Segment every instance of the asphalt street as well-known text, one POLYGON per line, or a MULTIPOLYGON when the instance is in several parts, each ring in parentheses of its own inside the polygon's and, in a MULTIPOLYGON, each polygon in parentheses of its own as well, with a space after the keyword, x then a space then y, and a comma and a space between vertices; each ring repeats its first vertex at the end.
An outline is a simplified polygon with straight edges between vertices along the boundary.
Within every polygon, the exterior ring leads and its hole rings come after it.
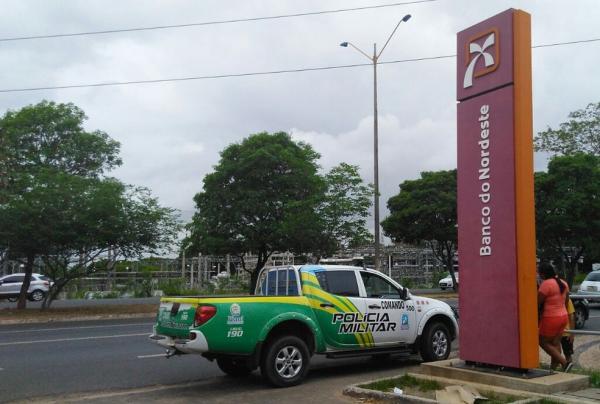
MULTIPOLYGON (((0 402, 27 400, 36 397, 53 397, 91 392, 110 392, 133 389, 161 389, 169 385, 160 395, 168 400, 170 388, 187 394, 191 391, 208 394, 216 400, 224 387, 231 384, 231 379, 223 375, 214 363, 197 356, 187 355, 165 359, 161 348, 149 342, 147 338, 151 332, 153 321, 149 319, 130 319, 37 324, 0 325, 0 402), (187 388, 179 387, 188 385, 193 387, 187 388)), ((415 358, 395 360, 390 363, 378 364, 363 358, 340 360, 329 360, 318 356, 313 360, 309 377, 313 383, 320 383, 313 378, 331 377, 330 382, 337 383, 348 380, 367 380, 383 374, 392 374, 401 368, 416 364, 415 358)), ((256 372, 250 378, 235 382, 237 398, 253 392, 270 391, 256 372)), ((593 305, 585 330, 600 330, 600 305, 593 305)), ((451 304, 456 304, 456 299, 446 299, 451 304)))
MULTIPOLYGON (((53 396, 94 391, 110 391, 161 385, 183 384, 211 380, 220 385, 225 376, 214 363, 198 356, 186 355, 164 359, 164 350, 148 341, 153 322, 146 320, 105 320, 97 321, 0 326, 0 403, 43 396, 53 396)), ((365 363, 372 367, 372 362, 364 359, 330 360, 316 356, 311 364, 316 368, 331 367, 335 368, 354 367, 355 373, 365 371, 365 363)), ((267 387, 259 377, 252 377, 250 384, 261 389, 267 387)), ((386 365, 393 369, 403 365, 399 364, 386 365)))

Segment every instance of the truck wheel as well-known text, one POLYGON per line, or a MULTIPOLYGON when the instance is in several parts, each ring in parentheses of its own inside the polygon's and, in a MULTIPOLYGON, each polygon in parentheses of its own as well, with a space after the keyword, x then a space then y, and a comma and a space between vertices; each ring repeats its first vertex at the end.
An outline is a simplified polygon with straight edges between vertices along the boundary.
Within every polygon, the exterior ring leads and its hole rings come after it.
POLYGON ((236 359, 225 357, 220 357, 216 359, 217 364, 221 371, 225 373, 230 376, 236 377, 240 377, 248 375, 251 371, 246 360, 240 359, 236 359))
POLYGON ((585 323, 585 310, 583 307, 577 306, 575 308, 575 327, 576 329, 580 329, 584 327, 585 323))
POLYGON ((308 370, 310 360, 310 356, 308 348, 305 342, 300 338, 293 336, 282 336, 273 340, 267 348, 261 364, 261 372, 268 382, 278 387, 287 387, 296 385, 302 382, 308 370))
POLYGON ((447 327, 445 324, 436 321, 427 325, 421 337, 421 347, 420 351, 422 359, 426 362, 444 360, 448 358, 451 350, 451 346, 450 335, 447 327))

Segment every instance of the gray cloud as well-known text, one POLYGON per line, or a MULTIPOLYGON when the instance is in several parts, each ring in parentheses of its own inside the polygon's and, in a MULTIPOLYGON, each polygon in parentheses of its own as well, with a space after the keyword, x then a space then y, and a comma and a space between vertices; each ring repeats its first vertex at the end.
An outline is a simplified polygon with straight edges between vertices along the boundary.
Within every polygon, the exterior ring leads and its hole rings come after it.
MULTIPOLYGON (((360 63, 369 61, 350 49, 339 48, 338 44, 346 39, 370 52, 374 41, 381 46, 399 19, 408 12, 414 17, 400 27, 383 56, 384 61, 455 53, 456 32, 507 8, 516 6, 532 14, 534 43, 538 44, 598 37, 597 24, 600 14, 596 1, 505 1, 483 2, 442 0, 431 3, 359 12, 181 29, 72 38, 0 43, 3 66, 0 88, 222 74, 360 63)), ((0 94, 0 110, 17 108, 46 99, 77 104, 87 112, 89 129, 103 129, 122 144, 123 166, 113 173, 128 183, 149 186, 164 204, 190 212, 193 208, 192 196, 201 189, 202 179, 218 161, 220 149, 258 131, 291 131, 296 139, 307 141, 322 155, 321 164, 325 170, 343 161, 360 165, 364 180, 372 181, 372 71, 369 66, 343 70, 146 85, 0 94)), ((418 177, 420 171, 455 168, 456 162, 455 59, 381 65, 379 69, 381 174, 382 208, 403 180, 418 177)), ((169 24, 261 16, 366 5, 366 1, 232 1, 85 1, 42 2, 21 0, 3 3, 0 37, 169 24)), ((596 73, 600 43, 533 49, 534 89, 534 131, 557 125, 572 111, 599 100, 600 76, 596 73)), ((545 156, 536 156, 536 169, 544 169, 545 156)))

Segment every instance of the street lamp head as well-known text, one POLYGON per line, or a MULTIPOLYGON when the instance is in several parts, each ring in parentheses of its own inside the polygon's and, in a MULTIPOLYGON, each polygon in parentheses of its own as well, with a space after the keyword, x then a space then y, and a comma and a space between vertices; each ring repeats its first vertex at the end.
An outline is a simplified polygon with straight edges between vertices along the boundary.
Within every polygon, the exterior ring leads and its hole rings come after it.
POLYGON ((409 14, 405 15, 402 19, 403 22, 407 22, 411 17, 411 16, 412 15, 409 14))
POLYGON ((348 47, 348 42, 344 42, 340 43, 340 46, 343 47, 348 47))

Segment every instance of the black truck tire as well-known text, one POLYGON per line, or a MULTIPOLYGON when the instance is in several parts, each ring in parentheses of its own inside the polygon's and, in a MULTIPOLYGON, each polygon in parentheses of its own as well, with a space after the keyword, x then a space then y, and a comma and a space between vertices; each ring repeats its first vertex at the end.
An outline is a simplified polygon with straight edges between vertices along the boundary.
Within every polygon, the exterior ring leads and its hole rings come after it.
POLYGON ((266 380, 273 385, 279 387, 288 387, 296 385, 302 382, 306 375, 309 367, 310 355, 307 345, 303 340, 297 337, 289 335, 283 335, 275 338, 269 342, 262 360, 261 367, 261 373, 266 380))
POLYGON ((445 324, 439 321, 434 321, 426 325, 425 329, 421 337, 421 342, 420 353, 423 360, 427 362, 444 360, 448 358, 451 350, 451 342, 449 330, 445 324))

